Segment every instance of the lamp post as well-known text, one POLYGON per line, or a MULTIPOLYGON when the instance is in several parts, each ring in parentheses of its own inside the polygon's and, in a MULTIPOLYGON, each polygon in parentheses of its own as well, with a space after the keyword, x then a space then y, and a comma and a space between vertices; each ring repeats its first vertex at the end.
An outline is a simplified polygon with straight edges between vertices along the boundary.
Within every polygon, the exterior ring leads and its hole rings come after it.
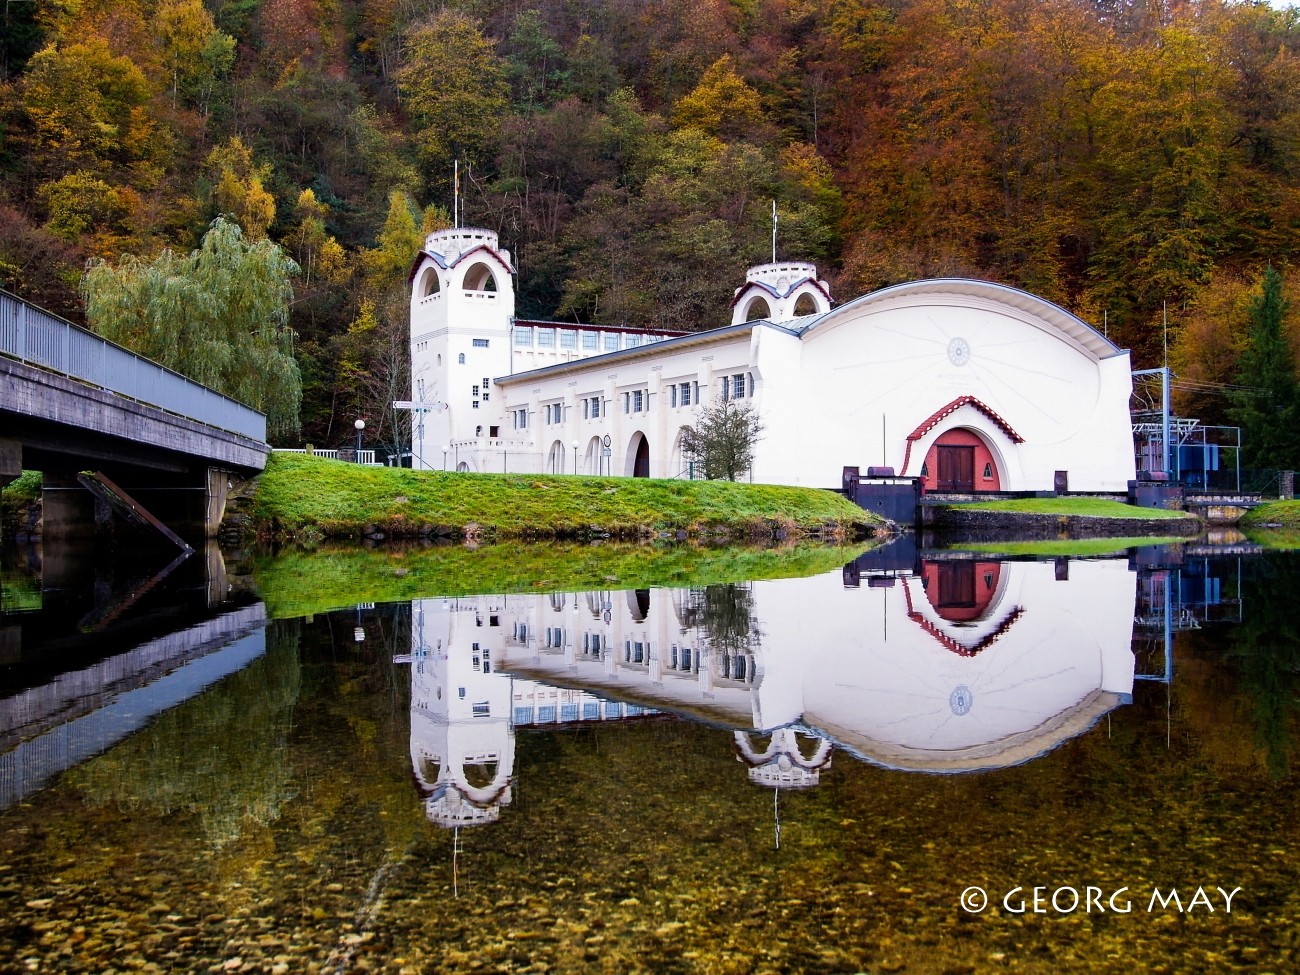
POLYGON ((573 471, 574 475, 578 475, 578 461, 577 454, 580 442, 575 439, 570 443, 574 453, 574 462, 573 471))
POLYGON ((443 460, 443 470, 446 471, 447 467, 447 455, 451 449, 451 444, 445 444, 442 446, 443 460))
POLYGON ((360 456, 362 444, 362 434, 365 427, 365 420, 358 418, 354 423, 354 427, 356 431, 356 451, 354 459, 356 463, 361 463, 360 456))

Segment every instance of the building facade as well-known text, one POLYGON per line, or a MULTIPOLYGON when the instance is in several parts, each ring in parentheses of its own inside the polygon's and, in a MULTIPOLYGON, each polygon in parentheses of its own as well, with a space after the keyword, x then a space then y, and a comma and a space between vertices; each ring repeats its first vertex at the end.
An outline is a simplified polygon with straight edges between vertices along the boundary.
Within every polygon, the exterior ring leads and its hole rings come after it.
POLYGON ((683 477, 692 475, 681 437, 706 404, 728 398, 754 408, 764 427, 750 475, 755 482, 838 487, 845 466, 893 468, 898 475, 923 477, 927 488, 957 491, 1058 489, 1123 492, 1135 473, 1129 402, 1132 386, 1129 355, 1070 312, 1026 292, 982 281, 943 278, 894 286, 833 307, 829 290, 810 263, 786 262, 753 267, 732 301, 729 325, 689 333, 602 327, 515 319, 511 259, 491 231, 461 228, 432 233, 412 265, 411 330, 415 466, 469 471, 683 477))

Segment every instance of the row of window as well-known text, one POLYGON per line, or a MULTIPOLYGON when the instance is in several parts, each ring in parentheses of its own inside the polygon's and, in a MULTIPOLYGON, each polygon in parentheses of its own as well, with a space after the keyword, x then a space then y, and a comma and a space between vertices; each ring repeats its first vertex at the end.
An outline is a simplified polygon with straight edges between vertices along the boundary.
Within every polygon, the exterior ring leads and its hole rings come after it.
POLYGON ((585 331, 570 329, 527 326, 515 326, 514 331, 514 345, 518 348, 542 348, 581 349, 588 352, 610 352, 639 347, 659 340, 658 336, 629 333, 585 331))
MULTIPOLYGON (((671 408, 688 407, 701 402, 699 382, 687 381, 668 385, 665 389, 671 408)), ((723 400, 745 398, 753 393, 752 378, 746 373, 719 377, 723 400)), ((645 390, 629 390, 622 393, 623 413, 628 414, 647 412, 650 408, 650 393, 645 390)), ((583 419, 599 419, 605 411, 601 396, 591 396, 580 399, 583 419)), ((552 403, 542 406, 545 424, 559 424, 564 422, 564 403, 552 403)), ((514 429, 523 430, 528 428, 528 411, 526 407, 510 411, 514 429)))

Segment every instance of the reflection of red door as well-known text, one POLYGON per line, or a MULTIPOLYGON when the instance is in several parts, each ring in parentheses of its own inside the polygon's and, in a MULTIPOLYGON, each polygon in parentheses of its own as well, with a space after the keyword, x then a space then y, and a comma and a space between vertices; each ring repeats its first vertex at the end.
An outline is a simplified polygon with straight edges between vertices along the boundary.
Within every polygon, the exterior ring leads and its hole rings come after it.
POLYGON ((937 450, 937 491, 974 491, 974 460, 975 448, 971 446, 956 446, 938 445, 937 450))
POLYGON ((938 587, 937 600, 932 603, 942 613, 943 609, 970 608, 976 606, 976 594, 975 575, 976 563, 967 561, 959 562, 942 562, 938 564, 938 587))

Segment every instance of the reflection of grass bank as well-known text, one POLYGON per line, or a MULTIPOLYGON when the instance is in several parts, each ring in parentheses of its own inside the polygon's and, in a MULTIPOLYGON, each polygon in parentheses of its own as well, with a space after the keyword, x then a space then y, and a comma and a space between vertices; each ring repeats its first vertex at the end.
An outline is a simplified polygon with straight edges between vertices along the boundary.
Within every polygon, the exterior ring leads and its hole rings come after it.
POLYGON ((626 537, 648 537, 661 531, 770 537, 776 532, 859 535, 880 521, 833 491, 742 483, 564 476, 475 474, 368 467, 300 455, 273 454, 259 480, 251 515, 259 533, 283 537, 357 536, 371 530, 404 537, 435 533, 508 537, 584 537, 606 533, 626 537))
POLYGON ((1272 501, 1245 512, 1237 525, 1251 541, 1266 548, 1278 550, 1289 550, 1300 549, 1300 501, 1272 501))
POLYGON ((550 543, 533 545, 515 544, 467 548, 462 546, 326 547, 314 550, 293 550, 257 559, 254 572, 257 587, 273 618, 307 615, 367 602, 386 602, 433 596, 596 589, 625 589, 658 586, 694 586, 754 579, 808 576, 836 570, 862 553, 862 546, 796 545, 779 549, 736 547, 710 548, 688 545, 665 545, 550 543))
POLYGON ((993 511, 1012 513, 1143 520, 1183 519, 1189 517, 1185 512, 1153 508, 1143 508, 1111 500, 1085 497, 1053 497, 1045 498, 1008 499, 962 505, 962 510, 993 511))
POLYGON ((1023 541, 956 543, 950 546, 949 550, 1014 557, 1096 557, 1120 554, 1130 548, 1182 543, 1187 539, 1179 537, 1142 536, 1138 537, 1118 537, 1083 539, 1054 539, 1023 541))

